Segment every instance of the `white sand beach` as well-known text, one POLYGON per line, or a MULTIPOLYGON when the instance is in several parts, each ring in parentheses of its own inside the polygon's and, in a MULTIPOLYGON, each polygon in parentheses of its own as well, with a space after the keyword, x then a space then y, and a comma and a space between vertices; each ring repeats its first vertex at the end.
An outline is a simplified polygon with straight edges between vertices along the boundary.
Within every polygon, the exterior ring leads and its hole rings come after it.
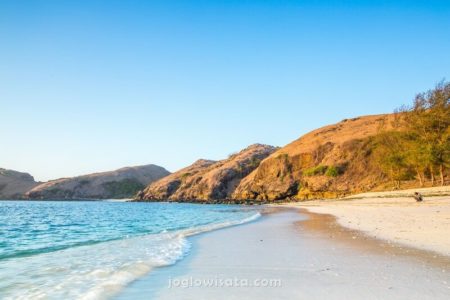
POLYGON ((243 225, 223 229, 191 237, 192 251, 187 257, 173 266, 156 269, 146 277, 133 283, 120 294, 116 299, 363 299, 448 299, 450 292, 450 259, 446 257, 436 257, 424 251, 413 252, 408 248, 397 248, 357 232, 346 232, 344 227, 331 225, 329 217, 316 214, 309 215, 296 209, 284 209, 280 211, 265 215, 257 221, 243 225))
MULTIPOLYGON (((432 190, 422 190, 426 201, 418 203, 411 197, 399 197, 402 192, 394 192, 396 197, 388 197, 393 192, 375 193, 356 195, 349 199, 312 201, 284 205, 291 207, 304 208, 311 212, 332 215, 336 217, 339 224, 348 228, 361 231, 375 238, 420 249, 433 251, 442 255, 450 256, 450 196, 429 197, 425 195, 432 193, 439 193, 438 189, 432 190)), ((410 190, 402 193, 412 193, 410 190)), ((439 189, 441 194, 443 189, 439 189)))

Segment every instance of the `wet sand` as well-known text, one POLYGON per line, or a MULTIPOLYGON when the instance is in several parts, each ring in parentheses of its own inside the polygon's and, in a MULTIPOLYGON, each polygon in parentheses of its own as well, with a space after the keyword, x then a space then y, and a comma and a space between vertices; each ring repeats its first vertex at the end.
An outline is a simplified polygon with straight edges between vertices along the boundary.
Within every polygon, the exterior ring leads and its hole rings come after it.
POLYGON ((347 228, 363 232, 372 237, 383 240, 389 243, 399 244, 413 248, 432 251, 439 255, 450 256, 450 240, 449 236, 450 228, 450 196, 426 197, 424 202, 417 203, 412 197, 390 197, 386 191, 382 198, 369 198, 334 200, 321 200, 286 204, 282 206, 306 209, 311 212, 332 215, 336 217, 339 224, 347 228))
POLYGON ((340 225, 336 217, 328 214, 321 214, 313 213, 305 209, 300 209, 301 213, 308 216, 307 220, 296 222, 300 230, 305 230, 318 233, 322 236, 341 244, 351 247, 358 251, 367 252, 371 252, 380 255, 407 257, 413 261, 423 264, 429 264, 438 268, 450 266, 450 256, 443 255, 435 252, 426 250, 409 247, 402 244, 386 240, 378 239, 361 231, 348 228, 340 225))

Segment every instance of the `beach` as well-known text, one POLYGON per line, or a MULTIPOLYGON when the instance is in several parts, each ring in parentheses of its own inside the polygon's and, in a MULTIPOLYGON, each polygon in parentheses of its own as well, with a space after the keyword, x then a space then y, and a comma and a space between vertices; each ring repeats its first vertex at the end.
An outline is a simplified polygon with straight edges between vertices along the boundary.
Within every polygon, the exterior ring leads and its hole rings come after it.
POLYGON ((38 201, 34 202, 8 201, 0 202, 3 219, 3 232, 10 244, 0 252, 0 294, 2 299, 286 299, 448 299, 450 292, 450 256, 448 252, 448 239, 450 198, 446 195, 432 196, 424 191, 425 201, 417 204, 413 198, 385 193, 353 196, 347 199, 311 201, 278 205, 205 205, 181 203, 141 203, 98 201, 38 201))
POLYGON ((296 207, 279 208, 250 223, 218 230, 190 237, 191 251, 188 256, 174 265, 153 270, 150 274, 136 281, 126 288, 116 299, 325 299, 447 299, 450 292, 450 257, 423 250, 400 246, 342 226, 332 216, 312 213, 300 209, 296 207))

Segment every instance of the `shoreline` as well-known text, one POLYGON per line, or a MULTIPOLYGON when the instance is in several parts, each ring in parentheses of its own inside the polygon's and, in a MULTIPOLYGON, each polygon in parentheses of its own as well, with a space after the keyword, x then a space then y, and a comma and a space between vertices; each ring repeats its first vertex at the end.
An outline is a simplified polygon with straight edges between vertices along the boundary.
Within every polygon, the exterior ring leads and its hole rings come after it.
POLYGON ((339 233, 340 225, 336 222, 334 230, 322 231, 312 229, 311 223, 322 224, 322 229, 330 228, 332 218, 317 214, 309 214, 293 208, 275 207, 256 221, 200 234, 189 238, 192 245, 189 255, 174 265, 156 269, 144 277, 132 283, 113 299, 140 299, 144 298, 167 299, 237 299, 248 298, 271 299, 321 299, 325 297, 329 299, 355 298, 378 299, 382 298, 399 299, 446 299, 450 288, 450 260, 434 258, 427 253, 421 255, 407 248, 387 247, 380 246, 379 241, 368 237, 356 239, 362 248, 348 240, 344 233, 339 233), (276 279, 282 282, 282 287, 230 286, 169 286, 170 281, 189 284, 209 279, 222 280, 246 280, 251 283, 258 279, 276 279), (334 238, 329 237, 330 232, 334 234, 334 238), (420 285, 412 284, 416 280, 420 285))

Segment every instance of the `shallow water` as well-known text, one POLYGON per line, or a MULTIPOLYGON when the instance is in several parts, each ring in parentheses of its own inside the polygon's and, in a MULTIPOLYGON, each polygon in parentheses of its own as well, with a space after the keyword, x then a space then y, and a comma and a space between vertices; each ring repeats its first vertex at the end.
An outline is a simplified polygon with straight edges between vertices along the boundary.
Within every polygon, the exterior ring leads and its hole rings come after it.
POLYGON ((59 299, 63 297, 86 299, 106 298, 112 295, 134 280, 148 273, 152 268, 172 264, 188 253, 190 246, 186 237, 194 234, 250 221, 260 216, 256 208, 220 205, 206 205, 163 203, 132 203, 99 201, 95 202, 76 202, 38 201, 32 202, 0 201, 0 298, 21 299, 59 299))

